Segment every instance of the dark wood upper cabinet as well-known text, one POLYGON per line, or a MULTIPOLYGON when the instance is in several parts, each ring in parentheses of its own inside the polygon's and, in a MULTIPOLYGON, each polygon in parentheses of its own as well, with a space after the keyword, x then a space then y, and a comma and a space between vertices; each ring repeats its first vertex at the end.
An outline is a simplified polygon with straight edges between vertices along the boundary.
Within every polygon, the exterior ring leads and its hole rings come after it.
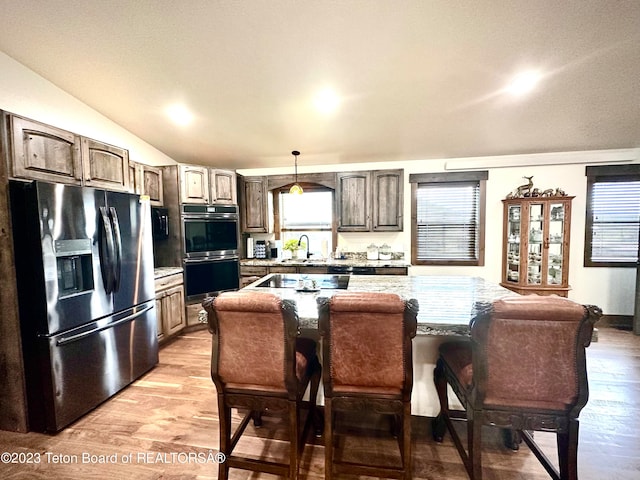
POLYGON ((48 125, 4 112, 4 121, 10 130, 12 147, 9 163, 12 177, 88 186, 128 192, 130 176, 128 150, 85 137, 48 125))
POLYGON ((129 182, 130 190, 139 195, 148 195, 151 205, 160 206, 164 206, 163 181, 163 169, 160 167, 154 167, 130 161, 129 164, 129 182))
POLYGON ((180 203, 189 203, 206 204, 210 203, 209 188, 209 179, 208 168, 203 166, 187 165, 179 165, 180 179, 180 203))
POLYGON ((210 171, 210 178, 211 200, 213 203, 224 204, 237 204, 237 188, 236 175, 235 171, 215 169, 211 168, 210 171))
POLYGON ((110 145, 90 138, 82 137, 82 158, 84 185, 97 188, 104 188, 110 190, 118 190, 129 191, 129 157, 128 150, 110 145))
POLYGON ((163 190, 162 169, 160 168, 143 165, 142 168, 142 176, 143 194, 149 196, 151 204, 154 205, 160 206, 164 205, 163 190))
POLYGON ((248 233, 267 233, 269 229, 268 202, 267 177, 259 176, 254 177, 240 177, 241 193, 240 211, 242 231, 248 233))
POLYGON ((64 130, 17 116, 4 113, 4 120, 9 128, 11 133, 12 150, 9 162, 12 177, 31 179, 72 184, 81 184, 83 177, 81 155, 80 136, 64 130))
POLYGON ((180 179, 180 199, 181 203, 215 204, 237 204, 237 194, 236 175, 235 171, 210 168, 205 166, 193 165, 179 165, 180 179))
POLYGON ((384 170, 337 173, 336 188, 336 207, 338 231, 364 232, 371 231, 403 231, 403 169, 397 170, 384 170))
POLYGON ((403 169, 396 170, 381 170, 372 172, 372 212, 373 222, 372 227, 373 231, 403 231, 403 169))
POLYGON ((337 227, 338 231, 349 232, 362 232, 371 230, 371 172, 367 171, 362 171, 358 172, 341 172, 337 173, 336 184, 336 201, 337 227))

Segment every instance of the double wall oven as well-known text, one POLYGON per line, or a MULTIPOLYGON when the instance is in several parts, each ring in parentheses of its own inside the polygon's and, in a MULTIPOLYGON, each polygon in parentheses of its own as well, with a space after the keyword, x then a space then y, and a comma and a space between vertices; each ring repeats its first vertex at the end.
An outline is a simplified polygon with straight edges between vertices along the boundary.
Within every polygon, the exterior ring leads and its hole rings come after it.
POLYGON ((181 208, 183 243, 183 261, 186 296, 188 300, 202 299, 209 294, 229 290, 236 290, 239 286, 239 266, 238 243, 239 234, 238 219, 238 207, 234 205, 203 205, 183 204, 181 208))

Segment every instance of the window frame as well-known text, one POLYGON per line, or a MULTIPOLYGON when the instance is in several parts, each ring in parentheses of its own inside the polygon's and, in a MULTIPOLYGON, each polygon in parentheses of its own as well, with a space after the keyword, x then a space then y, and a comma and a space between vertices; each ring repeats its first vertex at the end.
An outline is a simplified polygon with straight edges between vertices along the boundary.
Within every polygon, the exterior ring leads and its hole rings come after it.
MULTIPOLYGON (((332 221, 330 229, 306 229, 302 230, 294 229, 285 229, 286 232, 321 231, 331 231, 332 244, 329 249, 334 249, 337 244, 337 225, 335 209, 335 189, 325 185, 299 182, 302 187, 304 192, 322 191, 327 192, 331 192, 332 196, 332 221)), ((283 232, 281 227, 280 212, 280 193, 288 193, 291 184, 273 189, 273 201, 274 223, 274 238, 281 241, 283 232)))
POLYGON ((640 181, 640 165, 632 165, 598 166, 586 166, 585 173, 587 179, 585 221, 584 258, 583 263, 584 267, 635 268, 638 263, 638 259, 629 262, 617 261, 592 261, 593 230, 593 186, 598 183, 609 182, 625 182, 640 181))
POLYGON ((485 258, 486 190, 486 182, 488 178, 488 171, 473 171, 471 172, 439 173, 421 174, 410 174, 409 179, 411 186, 411 265, 422 266, 484 266, 485 258), (477 219, 478 225, 477 248, 477 258, 473 260, 456 260, 452 259, 430 260, 418 260, 418 253, 417 194, 420 184, 426 183, 472 183, 478 185, 479 191, 477 219))

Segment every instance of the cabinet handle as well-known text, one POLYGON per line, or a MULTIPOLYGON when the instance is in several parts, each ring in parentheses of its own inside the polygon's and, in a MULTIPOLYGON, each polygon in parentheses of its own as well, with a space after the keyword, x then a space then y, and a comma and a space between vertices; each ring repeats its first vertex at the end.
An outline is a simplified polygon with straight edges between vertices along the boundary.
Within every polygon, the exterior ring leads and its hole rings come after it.
POLYGON ((543 247, 544 249, 548 249, 549 247, 549 239, 547 238, 545 238, 543 242, 543 247))

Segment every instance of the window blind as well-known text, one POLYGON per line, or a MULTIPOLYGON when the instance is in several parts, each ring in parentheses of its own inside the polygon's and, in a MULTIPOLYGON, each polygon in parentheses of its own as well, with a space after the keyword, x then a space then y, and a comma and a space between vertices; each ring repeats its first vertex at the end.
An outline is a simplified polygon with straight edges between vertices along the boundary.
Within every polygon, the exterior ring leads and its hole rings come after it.
POLYGON ((474 261, 478 259, 479 251, 479 218, 480 186, 478 180, 469 182, 423 183, 418 184, 416 196, 417 261, 474 261))
POLYGON ((640 181, 596 181, 592 184, 591 193, 591 262, 613 262, 632 263, 638 260, 638 246, 640 226, 640 181))

